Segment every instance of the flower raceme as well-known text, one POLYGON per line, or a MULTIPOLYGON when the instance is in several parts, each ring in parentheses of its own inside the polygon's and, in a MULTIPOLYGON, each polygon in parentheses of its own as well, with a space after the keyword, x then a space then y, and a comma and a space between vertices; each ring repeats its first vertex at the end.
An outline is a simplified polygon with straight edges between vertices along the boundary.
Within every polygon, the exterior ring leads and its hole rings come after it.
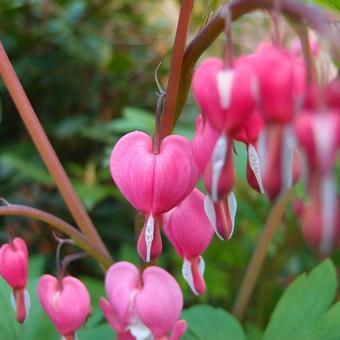
POLYGON ((127 200, 138 210, 145 214, 145 222, 138 241, 138 252, 141 258, 146 261, 156 258, 161 254, 162 246, 159 229, 157 223, 157 216, 170 210, 180 203, 194 188, 198 178, 198 171, 192 156, 192 145, 186 138, 176 135, 167 136, 162 140, 158 154, 153 152, 151 138, 143 132, 135 131, 123 136, 116 144, 112 152, 110 163, 111 174, 114 181, 127 200))
POLYGON ((39 280, 37 288, 39 300, 44 310, 64 340, 72 340, 76 339, 75 334, 76 330, 80 328, 86 321, 91 312, 91 306, 90 297, 87 289, 81 281, 74 277, 67 276, 60 280, 50 275, 43 275, 39 280))
POLYGON ((28 267, 28 250, 25 241, 21 238, 17 237, 9 243, 1 246, 0 253, 0 274, 7 282, 11 287, 13 291, 12 299, 16 314, 16 320, 22 324, 27 319, 29 310, 30 302, 28 291, 26 291, 28 267))
POLYGON ((178 255, 183 258, 183 263, 182 272, 185 279, 188 283, 191 289, 196 295, 203 294, 207 288, 203 277, 205 264, 201 254, 206 250, 210 243, 214 233, 213 228, 204 210, 204 194, 195 188, 192 193, 183 200, 179 205, 163 216, 165 221, 164 226, 164 232, 174 247, 178 255))
POLYGON ((118 340, 126 340, 135 339, 144 340, 152 338, 156 340, 178 340, 186 332, 186 322, 179 319, 183 306, 183 297, 179 286, 175 279, 168 273, 164 270, 158 267, 149 267, 140 274, 138 269, 133 264, 126 262, 118 262, 111 266, 106 274, 105 281, 105 287, 108 299, 101 298, 100 305, 106 318, 112 327, 117 332, 118 340))

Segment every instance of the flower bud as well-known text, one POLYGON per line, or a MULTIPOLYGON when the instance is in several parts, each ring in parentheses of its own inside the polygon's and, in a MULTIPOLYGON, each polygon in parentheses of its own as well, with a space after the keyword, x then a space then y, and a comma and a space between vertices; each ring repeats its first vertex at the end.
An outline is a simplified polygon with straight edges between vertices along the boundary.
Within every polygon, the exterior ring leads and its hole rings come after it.
POLYGON ((22 323, 27 319, 29 310, 30 302, 28 291, 26 291, 28 267, 28 250, 25 241, 21 238, 17 237, 11 242, 2 246, 0 250, 0 274, 12 288, 13 292, 12 300, 16 313, 16 318, 18 322, 22 323))

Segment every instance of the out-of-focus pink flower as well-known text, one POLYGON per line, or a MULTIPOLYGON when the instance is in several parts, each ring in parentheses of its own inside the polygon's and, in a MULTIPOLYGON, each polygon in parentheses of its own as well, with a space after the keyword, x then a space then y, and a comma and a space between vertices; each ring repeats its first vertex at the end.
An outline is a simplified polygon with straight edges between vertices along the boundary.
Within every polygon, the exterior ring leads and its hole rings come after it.
POLYGON ((122 193, 135 208, 145 214, 145 223, 138 242, 138 253, 144 260, 149 261, 159 256, 162 246, 160 235, 155 220, 157 216, 170 210, 182 201, 194 188, 199 175, 192 154, 192 144, 184 137, 173 135, 164 138, 160 146, 160 150, 158 154, 153 153, 151 139, 147 134, 136 131, 127 134, 120 139, 113 149, 110 162, 111 173, 114 181, 122 193))
POLYGON ((194 96, 204 115, 211 125, 221 133, 229 134, 242 128, 254 108, 255 103, 254 88, 256 80, 254 73, 248 64, 235 62, 234 68, 230 69, 226 69, 222 60, 217 58, 209 58, 202 62, 198 67, 193 75, 192 86, 194 96))
POLYGON ((101 298, 100 305, 106 318, 112 327, 117 333, 119 340, 132 339, 137 338, 142 340, 147 339, 152 336, 156 339, 170 339, 177 340, 186 332, 186 323, 182 320, 177 320, 180 316, 183 306, 183 297, 179 286, 173 277, 164 270, 158 267, 149 267, 140 275, 137 268, 133 265, 127 262, 118 262, 110 267, 106 275, 105 284, 108 300, 101 298))
POLYGON ((201 255, 208 247, 212 239, 214 233, 213 228, 204 210, 204 194, 195 188, 192 193, 176 207, 166 214, 164 218, 166 221, 164 225, 164 232, 174 247, 178 255, 184 259, 182 271, 184 277, 191 289, 196 295, 203 294, 207 288, 203 277, 204 271, 204 261, 201 255))
POLYGON ((329 109, 329 110, 318 112, 304 112, 296 119, 295 128, 295 133, 305 156, 305 172, 307 176, 306 182, 309 199, 301 216, 303 233, 309 244, 323 254, 329 253, 335 246, 339 246, 340 226, 340 208, 339 199, 335 189, 336 185, 333 171, 337 154, 340 148, 340 111, 329 109))
POLYGON ((28 268, 28 250, 25 241, 21 238, 17 237, 8 244, 1 245, 0 254, 0 274, 7 282, 11 287, 13 291, 13 302, 16 312, 16 320, 22 324, 27 319, 30 305, 30 300, 28 292, 26 289, 28 268))
POLYGON ((46 274, 41 277, 38 283, 37 290, 39 300, 44 310, 61 335, 68 340, 72 340, 75 339, 75 333, 86 321, 91 312, 91 306, 90 297, 87 289, 81 281, 76 278, 69 276, 65 277, 60 281, 53 276, 46 274))

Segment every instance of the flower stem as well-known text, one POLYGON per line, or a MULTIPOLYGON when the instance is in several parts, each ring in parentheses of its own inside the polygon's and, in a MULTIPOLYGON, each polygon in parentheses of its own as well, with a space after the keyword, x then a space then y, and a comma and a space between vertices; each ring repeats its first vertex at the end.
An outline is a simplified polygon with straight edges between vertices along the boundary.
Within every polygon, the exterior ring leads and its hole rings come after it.
POLYGON ((168 83, 164 107, 164 113, 162 121, 162 131, 161 138, 163 138, 171 133, 175 122, 175 112, 180 83, 184 53, 191 16, 194 0, 183 0, 180 12, 174 43, 168 83))
POLYGON ((0 41, 0 73, 6 86, 33 141, 47 168, 54 179, 57 187, 67 206, 77 224, 88 240, 91 240, 101 252, 110 258, 110 255, 98 233, 85 209, 75 191, 63 167, 46 135, 44 130, 36 115, 8 57, 0 41))
POLYGON ((292 194, 293 188, 286 192, 279 202, 274 205, 268 217, 267 221, 256 245, 255 251, 253 253, 243 278, 232 312, 241 321, 244 315, 244 314, 257 280, 267 254, 269 245, 282 218, 283 214, 292 194))
POLYGON ((7 205, 5 206, 0 206, 0 216, 16 216, 32 218, 38 220, 47 224, 54 229, 63 233, 67 235, 73 239, 75 245, 82 249, 97 260, 106 270, 112 263, 112 259, 96 247, 92 242, 88 241, 84 235, 71 225, 59 218, 53 215, 41 210, 26 206, 20 205, 7 205))

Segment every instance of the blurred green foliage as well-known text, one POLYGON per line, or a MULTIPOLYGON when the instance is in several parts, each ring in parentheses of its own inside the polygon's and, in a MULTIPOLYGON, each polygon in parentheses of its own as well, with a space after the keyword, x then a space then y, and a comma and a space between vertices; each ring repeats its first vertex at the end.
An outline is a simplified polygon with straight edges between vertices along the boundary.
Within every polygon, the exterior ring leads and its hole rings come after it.
MULTIPOLYGON (((133 210, 113 185, 108 166, 110 153, 114 144, 123 133, 138 129, 152 134, 156 101, 154 74, 158 64, 162 62, 158 75, 162 84, 166 84, 172 42, 178 11, 178 1, 86 0, 0 0, 0 37, 43 125, 76 189, 115 260, 128 260, 137 264, 139 260, 136 253, 133 210)), ((200 302, 230 310, 248 262, 270 209, 269 201, 249 189, 245 181, 245 150, 243 145, 237 145, 236 167, 238 176, 235 191, 238 200, 237 229, 232 240, 224 243, 216 238, 204 256, 207 266, 205 274, 208 290, 204 297, 195 297, 190 293, 181 276, 181 261, 164 237, 164 250, 159 263, 175 275, 184 291, 186 307, 200 302)), ((45 210, 73 223, 52 180, 29 138, 4 86, 0 82, 0 195, 12 203, 26 204, 45 210)), ((318 260, 302 240, 298 222, 289 205, 285 217, 269 250, 264 270, 259 280, 246 315, 247 328, 255 334, 266 325, 279 296, 296 275, 314 266, 318 260)), ((13 233, 21 235, 29 242, 32 254, 44 254, 30 269, 53 273, 55 243, 48 228, 38 222, 10 217, 1 219, 0 242, 6 242, 8 227, 13 233)), ((83 276, 93 295, 94 312, 89 325, 101 322, 97 299, 104 291, 98 280, 104 278, 101 270, 90 258, 71 265, 70 271, 75 275, 83 276)), ((175 131, 190 138, 193 134, 195 118, 199 112, 191 98, 175 131)), ((191 33, 196 32, 221 1, 202 1, 196 1, 191 33)), ((296 189, 297 196, 304 196, 301 184, 296 189)), ((334 253, 334 263, 340 264, 340 254, 334 253)), ((52 339, 51 330, 47 326, 45 335, 52 339)), ((65 245, 65 254, 75 250, 65 245)), ((30 289, 34 292, 34 281, 30 281, 30 289)), ((235 41, 241 27, 237 26, 235 41)), ((107 326, 100 326, 105 334, 107 326)), ((217 54, 223 49, 219 45, 217 54)), ((80 338, 86 339, 85 332, 80 338)))

